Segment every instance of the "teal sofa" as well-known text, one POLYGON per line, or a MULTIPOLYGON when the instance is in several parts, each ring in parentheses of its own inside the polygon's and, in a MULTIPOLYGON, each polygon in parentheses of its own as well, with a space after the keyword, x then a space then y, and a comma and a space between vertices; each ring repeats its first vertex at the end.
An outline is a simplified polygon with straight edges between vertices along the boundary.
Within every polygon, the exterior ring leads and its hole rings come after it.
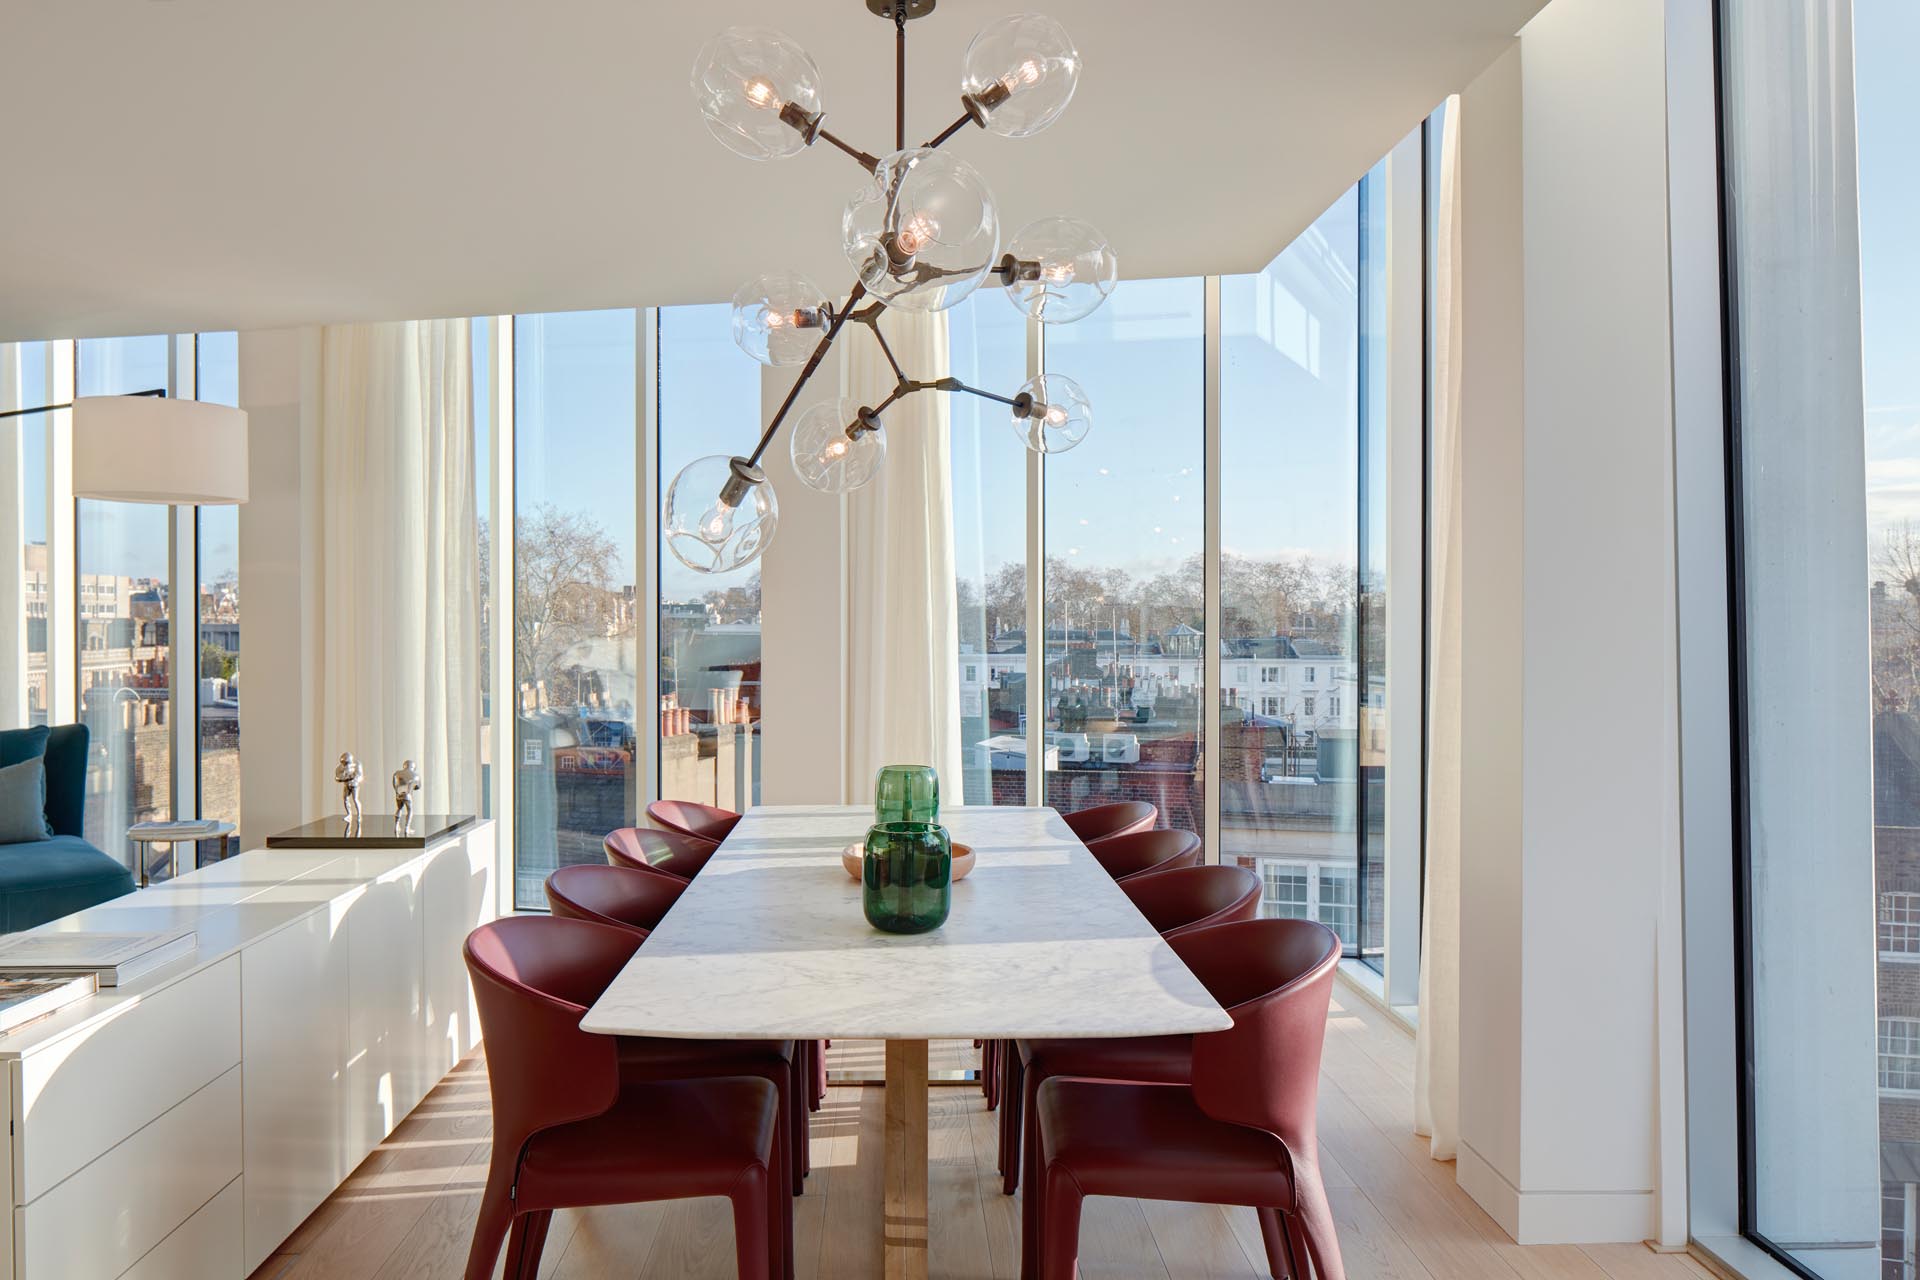
POLYGON ((132 871, 85 841, 83 834, 89 731, 84 724, 0 731, 0 767, 44 754, 46 777, 45 817, 53 835, 40 841, 0 844, 0 932, 14 932, 50 921, 133 891, 135 884, 132 871))

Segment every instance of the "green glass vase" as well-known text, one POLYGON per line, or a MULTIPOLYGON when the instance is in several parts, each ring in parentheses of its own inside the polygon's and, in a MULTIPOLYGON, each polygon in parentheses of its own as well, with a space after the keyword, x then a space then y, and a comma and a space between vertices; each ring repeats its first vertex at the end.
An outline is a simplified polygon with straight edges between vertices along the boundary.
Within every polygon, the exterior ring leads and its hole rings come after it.
POLYGON ((884 822, 873 824, 866 837, 863 857, 862 898, 865 917, 876 929, 902 934, 921 933, 940 927, 948 918, 951 902, 952 861, 950 836, 944 827, 928 822, 884 822))
POLYGON ((931 765, 887 765, 878 770, 875 785, 875 823, 937 823, 939 819, 939 784, 937 772, 931 765))

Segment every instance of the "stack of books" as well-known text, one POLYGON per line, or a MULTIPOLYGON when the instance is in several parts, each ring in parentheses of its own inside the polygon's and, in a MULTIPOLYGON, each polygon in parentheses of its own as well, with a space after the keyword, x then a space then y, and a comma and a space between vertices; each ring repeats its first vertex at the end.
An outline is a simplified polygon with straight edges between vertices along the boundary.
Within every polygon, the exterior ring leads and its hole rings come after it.
POLYGON ((196 949, 196 933, 190 929, 153 933, 100 933, 66 932, 26 933, 0 940, 0 978, 55 975, 70 978, 84 975, 96 980, 99 987, 113 987, 129 982, 196 949))

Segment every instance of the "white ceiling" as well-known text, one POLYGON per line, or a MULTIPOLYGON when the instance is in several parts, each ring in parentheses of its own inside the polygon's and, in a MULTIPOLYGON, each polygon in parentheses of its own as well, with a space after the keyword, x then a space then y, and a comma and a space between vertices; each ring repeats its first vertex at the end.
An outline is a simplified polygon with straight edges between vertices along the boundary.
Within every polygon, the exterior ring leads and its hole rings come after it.
MULTIPOLYGON (((707 136, 686 86, 692 56, 714 28, 731 23, 773 24, 801 42, 822 66, 828 127, 875 153, 891 142, 892 29, 857 0, 736 0, 723 4, 633 0, 70 0, 7 6, 0 94, 0 341, 722 300, 748 275, 788 266, 839 292, 850 274, 838 249, 839 208, 863 175, 824 143, 793 159, 762 165, 733 156, 707 136)), ((1039 137, 1010 141, 971 127, 948 145, 980 167, 999 196, 1005 229, 1054 211, 1087 218, 1114 241, 1127 277, 1258 270, 1438 101, 1486 65, 1544 0, 1044 0, 1080 44, 1086 72, 1067 115, 1039 137)), ((941 0, 936 13, 909 26, 909 135, 919 141, 958 116, 958 67, 971 34, 1020 0, 941 0)))

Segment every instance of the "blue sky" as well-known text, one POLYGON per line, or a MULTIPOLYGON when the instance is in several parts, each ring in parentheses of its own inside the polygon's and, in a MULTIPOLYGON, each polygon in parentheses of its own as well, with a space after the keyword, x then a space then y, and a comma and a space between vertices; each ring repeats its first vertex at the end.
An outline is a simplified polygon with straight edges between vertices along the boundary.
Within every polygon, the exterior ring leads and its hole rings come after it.
POLYGON ((1914 51, 1920 48, 1920 7, 1909 0, 1857 0, 1854 6, 1862 269, 1862 306, 1869 517, 1873 547, 1877 550, 1887 528, 1909 519, 1920 525, 1920 243, 1913 234, 1913 222, 1920 205, 1920 165, 1916 165, 1911 123, 1920 116, 1920 78, 1913 74, 1914 51))

